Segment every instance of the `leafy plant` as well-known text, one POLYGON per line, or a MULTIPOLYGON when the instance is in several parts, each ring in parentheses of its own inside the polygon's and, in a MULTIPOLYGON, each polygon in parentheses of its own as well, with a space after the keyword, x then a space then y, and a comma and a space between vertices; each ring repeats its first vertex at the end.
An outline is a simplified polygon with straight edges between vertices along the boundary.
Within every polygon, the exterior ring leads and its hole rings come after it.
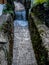
POLYGON ((49 0, 47 0, 47 4, 49 7, 49 0))
POLYGON ((7 11, 8 10, 12 10, 12 8, 11 4, 7 3, 6 6, 7 11))
POLYGON ((10 10, 9 11, 5 9, 4 11, 3 9, 3 13, 6 13, 13 14, 13 12, 14 11, 10 10))
POLYGON ((47 2, 47 0, 34 0, 34 2, 32 3, 37 4, 41 4, 45 2, 47 2))
POLYGON ((13 6, 12 8, 11 4, 7 3, 9 4, 6 4, 5 9, 3 9, 3 13, 9 13, 13 14, 13 6))

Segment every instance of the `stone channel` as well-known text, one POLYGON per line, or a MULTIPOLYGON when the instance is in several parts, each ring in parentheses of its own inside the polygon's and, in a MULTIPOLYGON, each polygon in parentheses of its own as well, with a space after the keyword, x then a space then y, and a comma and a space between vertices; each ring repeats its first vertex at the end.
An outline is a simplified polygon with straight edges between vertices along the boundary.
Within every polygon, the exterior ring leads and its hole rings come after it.
MULTIPOLYGON (((29 29, 28 29, 28 21, 26 20, 26 12, 25 9, 24 10, 16 11, 16 9, 15 8, 16 20, 14 21, 14 45, 13 45, 13 62, 12 65, 37 65, 37 63, 35 58, 34 50, 33 50, 32 43, 31 44, 30 33, 29 33, 29 29)), ((19 6, 19 5, 18 5, 19 6)), ((21 5, 20 6, 21 6, 21 5)), ((21 8, 21 7, 20 7, 21 8)), ((22 9, 23 9, 23 8, 22 9)))

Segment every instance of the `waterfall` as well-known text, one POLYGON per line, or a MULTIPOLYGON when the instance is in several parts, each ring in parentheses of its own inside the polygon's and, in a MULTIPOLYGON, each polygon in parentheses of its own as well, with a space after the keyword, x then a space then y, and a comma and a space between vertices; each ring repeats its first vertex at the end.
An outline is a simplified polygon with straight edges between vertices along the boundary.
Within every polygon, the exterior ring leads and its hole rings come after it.
MULTIPOLYGON (((34 51, 32 47, 31 38, 30 40, 30 35, 28 27, 28 21, 26 19, 26 13, 25 9, 23 10, 17 10, 17 12, 15 8, 16 20, 14 22, 14 39, 13 52, 13 60, 12 65, 37 65, 35 57, 34 51)), ((23 9, 23 8, 22 7, 22 9, 23 9)))
POLYGON ((26 19, 26 12, 24 6, 20 3, 15 2, 17 3, 15 3, 14 1, 15 7, 15 13, 16 17, 15 18, 14 25, 15 27, 16 23, 21 26, 27 26, 28 25, 28 21, 26 19))

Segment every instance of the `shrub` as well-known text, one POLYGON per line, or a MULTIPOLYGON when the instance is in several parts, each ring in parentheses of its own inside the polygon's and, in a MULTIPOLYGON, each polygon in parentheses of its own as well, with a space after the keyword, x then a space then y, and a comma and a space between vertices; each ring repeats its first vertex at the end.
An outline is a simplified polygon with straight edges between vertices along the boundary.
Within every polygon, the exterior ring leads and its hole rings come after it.
POLYGON ((46 0, 34 0, 33 3, 36 4, 41 4, 48 1, 46 0))
POLYGON ((5 9, 3 9, 3 13, 8 13, 13 14, 13 6, 12 8, 10 4, 6 4, 5 9))
POLYGON ((49 6, 49 0, 47 0, 47 6, 49 6))

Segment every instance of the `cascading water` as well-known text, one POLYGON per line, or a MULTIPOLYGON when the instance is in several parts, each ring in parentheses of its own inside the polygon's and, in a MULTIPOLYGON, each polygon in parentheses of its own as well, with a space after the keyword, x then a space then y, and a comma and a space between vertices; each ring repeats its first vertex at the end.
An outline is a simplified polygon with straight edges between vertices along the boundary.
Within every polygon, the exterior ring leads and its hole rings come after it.
POLYGON ((27 26, 28 25, 28 21, 26 19, 26 11, 25 10, 23 11, 19 11, 15 12, 16 16, 16 20, 14 21, 14 25, 16 25, 16 23, 21 26, 27 26))
MULTIPOLYGON (((16 11, 17 8, 15 6, 16 9, 15 8, 16 20, 14 22, 14 39, 13 52, 13 60, 12 65, 37 65, 35 57, 34 51, 32 47, 30 36, 30 34, 28 28, 28 21, 26 19, 26 11, 24 10, 19 11, 21 10, 17 11, 16 11)), ((18 9, 20 9, 19 7, 18 9)), ((18 5, 18 4, 17 3, 17 5, 18 5)))
POLYGON ((15 10, 15 12, 16 18, 15 16, 16 20, 14 21, 14 25, 16 25, 16 23, 21 26, 27 26, 28 25, 28 21, 26 19, 26 12, 23 6, 19 3, 19 5, 17 5, 17 8, 22 9, 18 11, 15 10), (20 6, 22 7, 19 7, 20 6))

